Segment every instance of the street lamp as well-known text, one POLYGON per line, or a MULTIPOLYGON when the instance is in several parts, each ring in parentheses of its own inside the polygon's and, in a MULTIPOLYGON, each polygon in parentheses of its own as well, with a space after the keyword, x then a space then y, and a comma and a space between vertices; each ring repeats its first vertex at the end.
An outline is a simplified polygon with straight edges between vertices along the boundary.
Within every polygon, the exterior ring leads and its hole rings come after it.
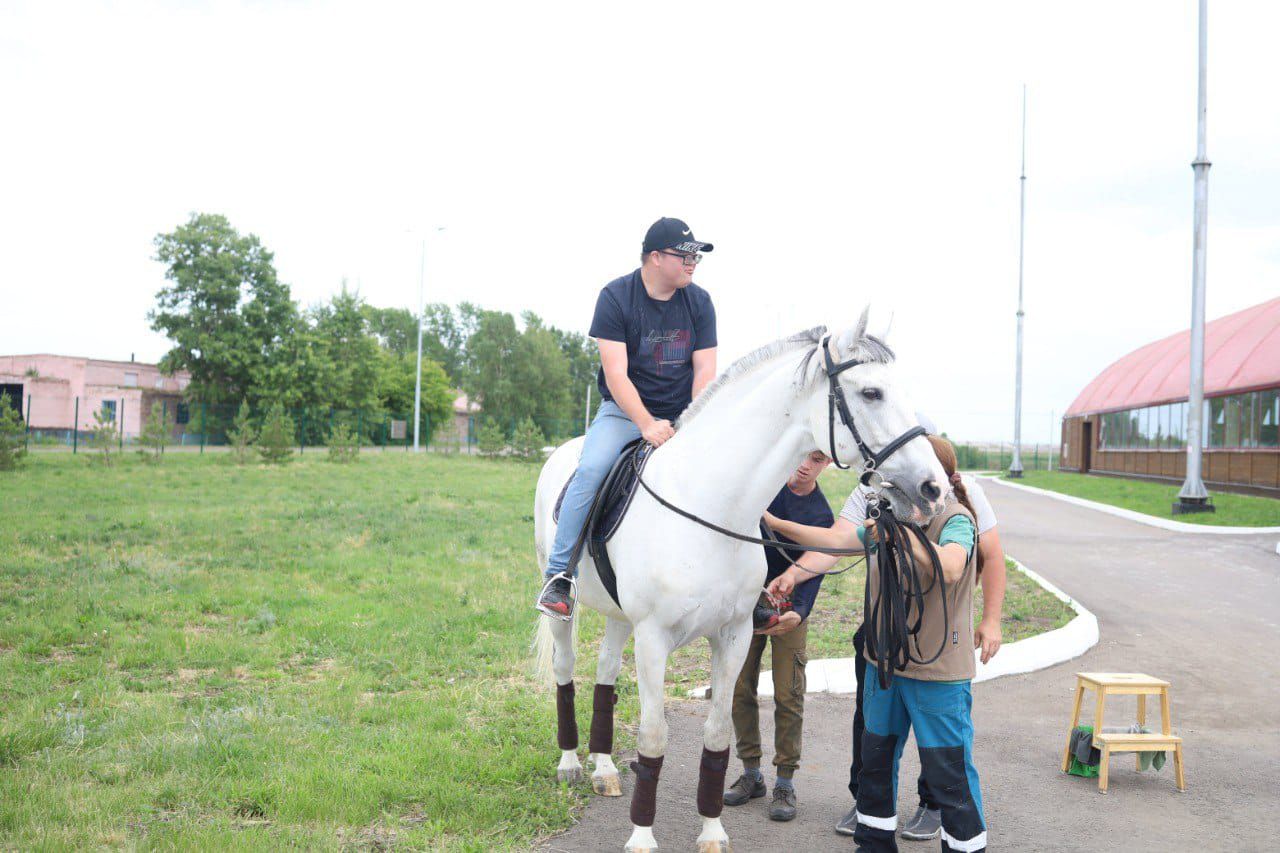
POLYGON ((1023 268, 1025 221, 1025 188, 1026 184, 1025 165, 1026 139, 1026 88, 1024 84, 1023 93, 1022 149, 1020 184, 1020 216, 1017 323, 1014 442, 1011 463, 1008 473, 1010 478, 1020 478, 1024 475, 1021 454, 1022 367, 1023 355, 1023 268))
MULTIPOLYGON (((416 454, 420 449, 420 413, 421 391, 422 349, 422 329, 424 318, 425 258, 427 237, 423 236, 421 240, 420 273, 418 299, 416 315, 417 327, 417 365, 415 377, 414 425, 413 432, 413 449, 416 454)), ((445 226, 438 226, 433 230, 437 233, 445 230, 445 226)))
POLYGON ((1202 460, 1202 433, 1204 386, 1205 269, 1207 249, 1207 181, 1210 164, 1206 152, 1207 0, 1199 0, 1199 60, 1197 118, 1197 156, 1192 165, 1194 170, 1194 216, 1192 316, 1190 346, 1190 374, 1186 437, 1187 453, 1185 481, 1172 508, 1174 514, 1215 511, 1201 478, 1202 460))

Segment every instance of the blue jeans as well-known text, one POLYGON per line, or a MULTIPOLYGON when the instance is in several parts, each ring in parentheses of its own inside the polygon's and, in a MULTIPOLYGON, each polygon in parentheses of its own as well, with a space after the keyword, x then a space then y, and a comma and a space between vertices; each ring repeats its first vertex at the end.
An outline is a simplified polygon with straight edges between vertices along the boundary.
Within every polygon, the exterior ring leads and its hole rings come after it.
MULTIPOLYGON (((605 399, 600 405, 586 436, 577 470, 562 502, 556 533, 545 572, 547 577, 566 570, 575 543, 582 530, 597 490, 625 445, 641 436, 640 430, 615 402, 605 399)), ((571 573, 576 576, 576 565, 571 573)))
POLYGON ((913 727, 920 750, 922 772, 931 799, 941 811, 943 850, 971 852, 985 850, 986 836, 978 774, 972 760, 973 728, 971 718, 972 699, 969 682, 950 683, 925 681, 894 675, 888 689, 880 687, 877 676, 869 671, 862 702, 866 726, 861 749, 863 764, 858 783, 855 842, 866 851, 897 851, 895 836, 898 767, 906 737, 913 727))

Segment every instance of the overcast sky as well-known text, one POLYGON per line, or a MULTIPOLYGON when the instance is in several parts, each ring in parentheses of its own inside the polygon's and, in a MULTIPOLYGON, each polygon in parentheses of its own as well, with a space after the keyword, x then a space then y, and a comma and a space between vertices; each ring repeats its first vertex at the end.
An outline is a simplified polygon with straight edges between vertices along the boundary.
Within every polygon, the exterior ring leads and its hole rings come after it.
MULTIPOLYGON (((373 305, 412 307, 418 286, 420 237, 427 232, 427 300, 536 311, 554 325, 586 332, 599 286, 633 268, 645 228, 659 215, 679 216, 716 249, 696 276, 718 306, 721 365, 780 334, 816 324, 848 326, 867 303, 899 354, 905 380, 922 409, 957 439, 1011 438, 1013 429, 1020 97, 1029 86, 1024 441, 1049 440, 1052 422, 1095 374, 1122 354, 1189 325, 1196 82, 1196 2, 996 3, 350 3, 6 3, 0 7, 0 354, 46 352, 155 361, 168 347, 144 319, 164 279, 151 242, 196 211, 221 213, 274 251, 280 275, 303 304, 326 300, 347 277, 373 305)), ((1280 61, 1277 4, 1212 1, 1210 11, 1208 317, 1220 316, 1280 294, 1280 61)))

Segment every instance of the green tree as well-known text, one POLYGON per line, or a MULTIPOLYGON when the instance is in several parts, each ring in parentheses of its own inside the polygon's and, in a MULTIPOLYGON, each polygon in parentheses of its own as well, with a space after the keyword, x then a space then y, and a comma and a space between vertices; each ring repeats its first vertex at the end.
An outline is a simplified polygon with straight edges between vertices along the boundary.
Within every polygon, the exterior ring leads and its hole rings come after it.
POLYGON ((554 327, 548 327, 566 358, 568 370, 568 408, 564 416, 575 424, 580 423, 587 410, 588 393, 592 402, 598 402, 599 396, 596 386, 599 363, 598 346, 594 340, 579 333, 562 331, 554 327))
POLYGON ((251 422, 248 401, 242 401, 231 427, 227 432, 227 437, 237 464, 244 464, 249 461, 250 452, 256 440, 256 433, 251 422))
POLYGON ((14 471, 22 464, 27 454, 25 443, 25 424, 18 410, 13 404, 9 396, 0 394, 0 471, 14 471))
POLYGON ((262 460, 271 464, 282 464, 291 461, 293 452, 293 445, 296 427, 292 419, 287 413, 281 403, 277 402, 272 405, 259 432, 257 448, 262 460))
POLYGON ((468 369, 464 387, 470 397, 481 405, 486 417, 504 419, 510 419, 522 407, 519 398, 520 390, 515 383, 516 362, 520 344, 520 336, 513 317, 507 313, 487 310, 480 313, 476 330, 467 341, 468 369))
POLYGON ((516 428, 512 442, 513 451, 517 457, 523 461, 532 462, 541 460, 543 455, 542 450, 546 443, 546 439, 543 432, 531 418, 527 417, 520 421, 516 428))
POLYGON ((500 424, 494 419, 485 419, 478 430, 477 445, 480 455, 487 458, 498 458, 506 447, 506 438, 505 433, 500 424))
POLYGON ((530 310, 521 314, 525 327, 520 339, 513 380, 519 391, 520 406, 511 415, 516 418, 531 417, 545 424, 564 420, 569 413, 570 395, 569 363, 554 333, 544 325, 539 317, 530 310))
POLYGON ((162 332, 175 343, 159 362, 164 371, 188 370, 192 378, 187 391, 190 399, 215 403, 246 398, 253 399, 291 332, 298 313, 287 285, 278 281, 271 254, 254 235, 241 236, 223 215, 193 213, 187 223, 155 237, 156 260, 166 265, 165 278, 171 283, 158 292, 155 307, 147 314, 153 330, 162 332))
POLYGON ((159 462, 170 437, 170 424, 166 415, 165 408, 161 402, 154 402, 146 419, 140 438, 141 446, 138 451, 144 460, 154 464, 159 462))
POLYGON ((480 311, 477 328, 468 340, 467 347, 469 373, 465 386, 469 395, 480 404, 486 416, 505 422, 530 417, 545 422, 562 419, 568 415, 568 362, 555 336, 534 313, 524 312, 525 330, 519 333, 510 314, 494 311, 480 311))
POLYGON ((370 411, 377 407, 377 384, 380 356, 378 340, 369 331, 363 301, 359 295, 348 290, 344 281, 341 291, 326 304, 309 311, 314 336, 318 342, 321 361, 317 368, 322 380, 317 390, 317 404, 339 409, 358 409, 370 411))
POLYGON ((339 421, 330 432, 327 440, 328 454, 328 460, 337 463, 348 463, 356 461, 360 449, 358 439, 348 424, 339 421))
POLYGON ((113 462, 119 436, 116 426, 114 411, 103 406, 93 413, 94 424, 92 428, 88 444, 90 448, 99 452, 94 458, 103 465, 110 466, 113 462))
POLYGON ((412 312, 403 308, 380 308, 366 304, 361 306, 370 333, 374 335, 385 350, 394 355, 401 356, 412 354, 416 356, 417 332, 412 312))

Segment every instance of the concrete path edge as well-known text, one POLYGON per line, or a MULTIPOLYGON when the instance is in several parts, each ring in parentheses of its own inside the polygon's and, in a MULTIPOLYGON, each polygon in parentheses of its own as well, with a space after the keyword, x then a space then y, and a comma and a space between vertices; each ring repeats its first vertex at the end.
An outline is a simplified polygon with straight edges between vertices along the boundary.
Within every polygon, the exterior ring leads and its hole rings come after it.
POLYGON ((1012 482, 999 476, 977 475, 979 479, 996 481, 999 485, 1026 491, 1148 525, 1175 532, 1205 534, 1232 535, 1246 535, 1280 533, 1280 526, 1262 527, 1249 527, 1193 524, 1166 519, 1054 491, 1012 482))
MULTIPOLYGON (((976 682, 1043 669, 1080 656, 1099 642, 1100 635, 1099 624, 1095 615, 1058 587, 1015 559, 1011 558, 1018 570, 1073 609, 1076 615, 1066 626, 1001 646, 996 656, 986 666, 978 660, 979 652, 975 650, 976 682)), ((854 657, 810 661, 806 668, 807 693, 855 694, 854 657)), ((773 696, 771 670, 761 674, 758 696, 773 696)), ((688 691, 689 698, 706 699, 709 693, 709 686, 702 686, 688 691)))

